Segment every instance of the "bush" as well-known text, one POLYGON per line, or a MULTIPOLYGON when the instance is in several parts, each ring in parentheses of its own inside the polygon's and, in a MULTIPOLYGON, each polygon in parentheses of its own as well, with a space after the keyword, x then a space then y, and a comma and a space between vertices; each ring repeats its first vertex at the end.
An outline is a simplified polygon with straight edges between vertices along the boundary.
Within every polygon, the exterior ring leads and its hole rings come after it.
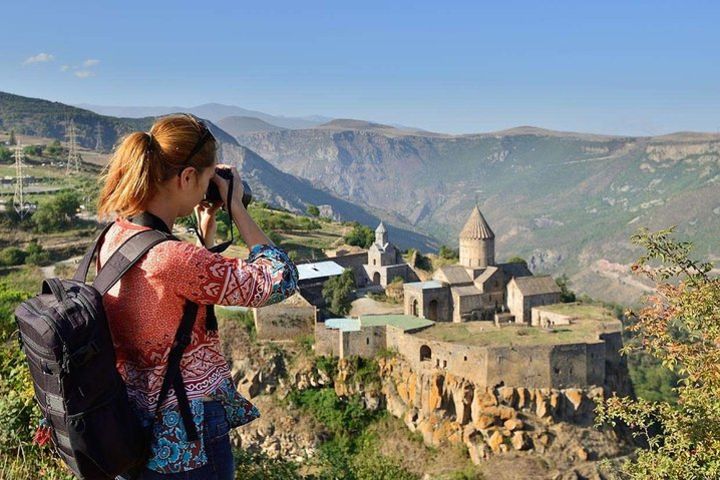
POLYGON ((26 255, 24 251, 19 248, 11 246, 0 250, 0 265, 5 266, 11 266, 20 265, 24 264, 26 255))
POLYGON ((0 163, 12 163, 13 161, 13 154, 11 150, 3 146, 0 146, 0 163))
POLYGON ((570 282, 568 276, 564 274, 555 280, 557 285, 561 288, 561 302, 566 303, 571 303, 576 301, 576 294, 568 288, 570 282))
POLYGON ((375 237, 374 231, 368 227, 355 222, 352 222, 353 228, 349 234, 347 234, 344 238, 345 243, 352 246, 358 246, 364 248, 369 248, 374 243, 375 237))
POLYGON ((320 213, 320 211, 318 207, 314 205, 310 204, 307 206, 307 210, 306 210, 308 214, 314 217, 319 217, 320 213))
POLYGON ((78 194, 73 191, 69 191, 60 193, 47 202, 39 205, 37 210, 32 217, 32 221, 37 231, 45 233, 58 231, 68 227, 72 226, 78 210, 80 206, 80 199, 78 194))
POLYGON ((459 259, 459 254, 458 250, 442 245, 439 250, 439 256, 442 258, 450 260, 455 260, 459 259))
POLYGON ((26 250, 27 255, 25 259, 25 263, 36 265, 42 265, 46 264, 50 261, 50 257, 49 252, 45 251, 41 245, 35 241, 32 241, 28 246, 26 250))

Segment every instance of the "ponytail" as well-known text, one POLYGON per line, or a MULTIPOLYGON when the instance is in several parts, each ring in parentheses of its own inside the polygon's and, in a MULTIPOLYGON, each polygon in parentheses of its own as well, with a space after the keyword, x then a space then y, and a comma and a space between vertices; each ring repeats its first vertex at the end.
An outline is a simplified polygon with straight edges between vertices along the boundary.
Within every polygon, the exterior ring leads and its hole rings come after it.
POLYGON ((144 210, 151 199, 157 194, 159 185, 171 178, 184 168, 191 166, 201 170, 213 164, 215 158, 216 146, 214 141, 209 141, 188 161, 188 156, 205 128, 197 119, 188 115, 173 115, 157 120, 149 132, 134 132, 124 137, 111 158, 102 179, 103 185, 98 202, 98 215, 101 219, 116 216, 124 218, 135 216, 144 210))

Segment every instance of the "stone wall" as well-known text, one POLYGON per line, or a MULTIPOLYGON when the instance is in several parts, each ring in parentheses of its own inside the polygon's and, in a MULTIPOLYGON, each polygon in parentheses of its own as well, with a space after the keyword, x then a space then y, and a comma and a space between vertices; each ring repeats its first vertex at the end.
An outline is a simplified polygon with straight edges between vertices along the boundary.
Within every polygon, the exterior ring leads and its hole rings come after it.
POLYGON ((399 352, 416 371, 426 371, 438 369, 443 372, 462 377, 480 386, 487 387, 498 385, 532 388, 560 388, 583 387, 590 385, 602 385, 605 381, 605 362, 608 354, 613 359, 618 358, 617 350, 607 349, 603 341, 562 345, 524 345, 487 347, 483 346, 471 346, 453 343, 423 339, 413 335, 408 335, 388 326, 387 333, 387 348, 399 352))
POLYGON ((407 315, 412 315, 425 318, 436 321, 452 321, 452 303, 449 291, 449 287, 443 287, 422 290, 413 288, 407 288, 407 285, 404 290, 404 313, 407 315), (417 313, 413 309, 413 302, 417 300, 417 313), (431 308, 433 300, 436 304, 435 309, 431 308))
POLYGON ((299 337, 313 334, 313 327, 316 321, 317 309, 297 294, 285 301, 260 308, 253 308, 253 315, 258 340, 295 340, 299 337))
POLYGON ((328 356, 339 357, 340 353, 340 331, 336 329, 332 329, 326 328, 324 323, 318 321, 315 325, 315 341, 314 346, 315 354, 321 356, 328 356))
POLYGON ((362 327, 360 331, 351 331, 341 332, 341 337, 339 353, 339 358, 344 358, 350 356, 357 356, 365 358, 372 358, 380 351, 386 349, 386 341, 385 326, 373 326, 371 327, 362 327))
POLYGON ((542 327, 544 328, 559 325, 569 325, 574 317, 560 313, 550 311, 536 307, 531 309, 531 322, 532 326, 542 327))
POLYGON ((364 266, 368 261, 368 252, 361 252, 363 253, 350 254, 333 257, 327 259, 335 262, 344 268, 351 268, 355 277, 355 282, 358 287, 362 287, 368 284, 369 279, 366 274, 364 266))

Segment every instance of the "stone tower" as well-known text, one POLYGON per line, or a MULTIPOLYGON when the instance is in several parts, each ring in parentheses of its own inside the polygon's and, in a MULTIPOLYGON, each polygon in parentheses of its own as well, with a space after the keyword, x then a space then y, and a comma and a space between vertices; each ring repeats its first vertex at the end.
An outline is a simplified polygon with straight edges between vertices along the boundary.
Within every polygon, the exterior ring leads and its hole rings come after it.
POLYGON ((459 237, 459 248, 460 264, 466 267, 474 268, 491 266, 495 264, 495 253, 494 244, 495 236, 476 204, 465 225, 461 231, 459 237))
POLYGON ((385 226, 381 221, 375 231, 375 243, 382 247, 388 242, 388 234, 385 226))

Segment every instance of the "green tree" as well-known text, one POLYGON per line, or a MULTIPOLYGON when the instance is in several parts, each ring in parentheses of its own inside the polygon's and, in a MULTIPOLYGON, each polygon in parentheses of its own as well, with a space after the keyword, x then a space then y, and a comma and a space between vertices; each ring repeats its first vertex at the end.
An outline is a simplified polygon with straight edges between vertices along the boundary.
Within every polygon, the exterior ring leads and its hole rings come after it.
POLYGON ((40 145, 28 145, 23 148, 23 151, 25 155, 33 156, 37 156, 42 155, 43 147, 40 145))
POLYGON ((357 222, 352 222, 353 230, 343 238, 348 245, 357 246, 364 248, 369 248, 373 243, 375 239, 374 231, 368 227, 357 222))
POLYGON ((3 146, 0 146, 0 163, 11 163, 13 160, 13 154, 11 150, 3 146))
POLYGON ((32 220, 36 230, 43 233, 57 231, 71 226, 75 218, 80 205, 80 196, 75 192, 68 191, 60 193, 47 202, 39 205, 38 210, 32 215, 32 220))
POLYGON ((59 141, 55 140, 45 147, 45 154, 49 156, 56 157, 60 156, 62 153, 62 147, 59 141))
POLYGON ((14 129, 12 130, 11 130, 8 142, 8 145, 14 146, 17 145, 17 141, 14 129))
POLYGON ((572 291, 569 288, 570 281, 567 275, 564 274, 559 277, 555 279, 556 283, 561 289, 561 302, 566 303, 571 303, 576 301, 576 294, 572 291))
POLYGON ((343 316, 350 312, 351 304, 351 296, 354 286, 354 276, 351 269, 346 269, 341 275, 333 277, 326 281, 323 287, 322 294, 331 312, 337 315, 343 316))
POLYGON ((519 256, 513 256, 507 260, 507 263, 522 264, 524 264, 526 267, 527 265, 527 261, 523 258, 519 256))
POLYGON ((320 213, 320 211, 318 207, 312 204, 308 204, 307 209, 308 210, 306 210, 308 214, 314 217, 319 217, 320 213))
POLYGON ((441 245, 440 249, 439 250, 439 256, 442 258, 450 260, 455 260, 459 258, 459 252, 455 249, 453 249, 445 245, 441 245))
POLYGON ((656 286, 655 293, 647 297, 646 304, 637 314, 629 312, 634 342, 625 347, 626 352, 636 350, 646 353, 680 376, 676 402, 612 397, 598 407, 598 421, 611 424, 622 421, 647 443, 647 448, 639 450, 635 459, 622 464, 622 473, 629 479, 720 479, 720 367, 720 277, 711 274, 713 264, 691 259, 692 243, 672 239, 673 228, 652 233, 643 228, 633 238, 633 242, 643 247, 646 251, 632 267, 633 271, 650 279, 656 286))

